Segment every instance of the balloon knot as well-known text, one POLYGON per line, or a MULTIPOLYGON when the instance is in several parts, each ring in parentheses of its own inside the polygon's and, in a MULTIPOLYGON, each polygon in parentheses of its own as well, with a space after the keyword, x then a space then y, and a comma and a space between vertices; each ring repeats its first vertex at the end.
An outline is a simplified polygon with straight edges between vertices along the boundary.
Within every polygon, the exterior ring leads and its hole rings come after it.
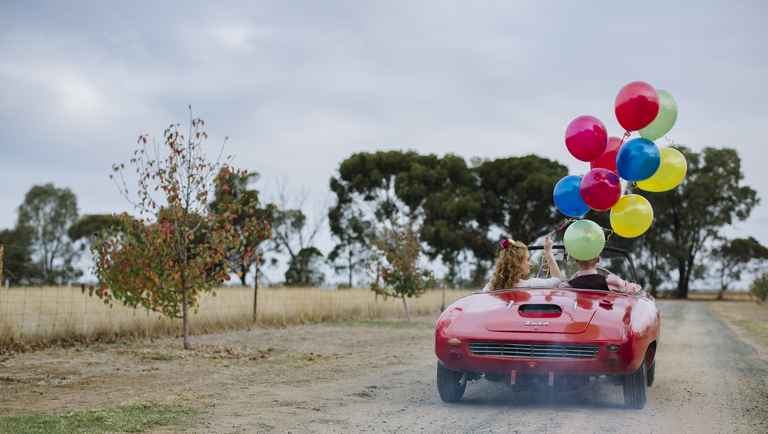
POLYGON ((631 132, 629 131, 625 131, 620 142, 620 144, 619 146, 625 142, 627 138, 629 138, 631 134, 631 132))

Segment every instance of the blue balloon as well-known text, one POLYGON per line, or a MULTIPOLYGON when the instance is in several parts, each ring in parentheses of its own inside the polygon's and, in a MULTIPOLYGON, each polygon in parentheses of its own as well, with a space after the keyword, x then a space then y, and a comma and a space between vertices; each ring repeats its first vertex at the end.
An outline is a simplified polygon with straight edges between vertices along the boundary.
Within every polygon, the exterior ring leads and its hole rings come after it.
POLYGON ((555 186, 553 194, 553 199, 556 206, 561 213, 569 217, 580 218, 587 214, 589 208, 582 198, 580 192, 580 187, 582 176, 571 175, 561 178, 555 186))
POLYGON ((617 155, 616 166, 620 177, 629 181, 640 181, 651 177, 658 170, 660 163, 660 151, 654 142, 644 138, 636 138, 625 143, 621 146, 617 155))

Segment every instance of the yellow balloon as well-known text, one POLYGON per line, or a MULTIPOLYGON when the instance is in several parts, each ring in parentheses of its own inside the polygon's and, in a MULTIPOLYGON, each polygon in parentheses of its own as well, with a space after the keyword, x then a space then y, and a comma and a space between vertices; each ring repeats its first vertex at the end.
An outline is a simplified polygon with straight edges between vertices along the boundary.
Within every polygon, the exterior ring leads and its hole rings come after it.
POLYGON ((614 232, 620 236, 627 238, 633 238, 638 237, 647 231, 650 227, 653 221, 653 210, 651 205, 645 197, 635 194, 629 194, 621 197, 617 203, 612 208, 610 212, 610 222, 614 232))
POLYGON ((637 182, 637 185, 640 189, 651 192, 662 192, 674 189, 683 181, 687 172, 687 163, 684 155, 675 148, 668 147, 660 150, 660 164, 658 169, 650 178, 637 182))

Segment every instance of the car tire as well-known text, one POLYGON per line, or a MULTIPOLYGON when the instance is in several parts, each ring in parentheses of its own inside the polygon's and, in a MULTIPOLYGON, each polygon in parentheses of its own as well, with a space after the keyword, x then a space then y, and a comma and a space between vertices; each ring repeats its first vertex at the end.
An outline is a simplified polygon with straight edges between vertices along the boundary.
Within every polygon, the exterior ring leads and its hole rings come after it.
POLYGON ((463 373, 446 368, 442 363, 438 362, 436 379, 438 391, 441 399, 447 403, 452 403, 460 401, 462 398, 466 388, 466 380, 463 373))
POLYGON ((644 360, 640 367, 635 372, 624 377, 623 390, 625 406, 628 408, 637 409, 641 409, 645 406, 647 399, 646 391, 648 378, 646 361, 644 360))
POLYGON ((650 387, 653 385, 655 377, 655 369, 656 365, 654 360, 647 372, 647 386, 650 387))

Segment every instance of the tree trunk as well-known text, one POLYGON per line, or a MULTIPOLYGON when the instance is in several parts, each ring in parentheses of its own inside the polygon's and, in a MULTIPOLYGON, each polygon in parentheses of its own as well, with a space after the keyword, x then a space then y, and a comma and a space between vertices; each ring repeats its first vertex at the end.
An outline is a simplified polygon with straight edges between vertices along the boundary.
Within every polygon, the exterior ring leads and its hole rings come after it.
POLYGON ((678 277, 678 284, 676 297, 679 299, 687 299, 689 287, 689 280, 690 276, 688 268, 684 262, 679 262, 678 267, 679 276, 678 277))
POLYGON ((716 300, 720 301, 724 299, 724 295, 727 289, 727 285, 724 276, 724 274, 721 274, 720 290, 719 291, 716 300))
POLYGON ((187 289, 185 288, 182 293, 182 324, 183 346, 184 350, 191 350, 191 345, 189 339, 189 329, 188 312, 188 308, 187 289))
POLYGON ((651 289, 651 294, 655 299, 658 295, 658 287, 657 289, 659 283, 657 270, 658 264, 658 256, 652 255, 651 263, 651 267, 648 278, 648 282, 651 289))
POLYGON ((720 274, 720 291, 719 291, 717 296, 717 300, 720 301, 724 299, 724 293, 725 293, 727 289, 726 278, 726 270, 724 265, 721 269, 720 274))
POLYGON ((402 299, 404 309, 406 316, 406 320, 410 322, 411 320, 411 318, 408 305, 406 300, 406 296, 404 295, 403 294, 402 299))
POLYGON ((353 270, 352 257, 352 253, 351 248, 348 253, 348 288, 351 289, 353 284, 353 270))
POLYGON ((720 301, 724 299, 724 293, 726 292, 726 288, 721 288, 719 292, 718 293, 716 300, 720 301))
POLYGON ((246 266, 246 264, 242 263, 240 265, 240 278, 242 286, 247 287, 247 277, 249 266, 246 266))
POLYGON ((254 274, 254 286, 253 305, 252 318, 254 322, 258 320, 258 291, 259 287, 258 283, 259 279, 260 261, 260 258, 257 254, 256 259, 254 266, 255 267, 254 274))
POLYGON ((442 298, 440 310, 442 313, 445 309, 446 299, 446 285, 443 285, 442 292, 442 298))

